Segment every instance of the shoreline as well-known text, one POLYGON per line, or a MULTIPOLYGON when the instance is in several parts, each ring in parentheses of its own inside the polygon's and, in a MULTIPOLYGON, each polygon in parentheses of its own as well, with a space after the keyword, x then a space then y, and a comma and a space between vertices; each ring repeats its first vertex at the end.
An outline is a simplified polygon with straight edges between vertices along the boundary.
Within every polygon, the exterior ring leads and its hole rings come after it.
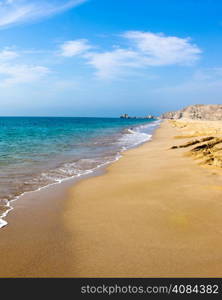
POLYGON ((213 277, 221 276, 221 254, 222 244, 220 240, 220 201, 222 194, 222 189, 215 187, 220 187, 220 170, 214 171, 198 166, 192 158, 183 156, 185 149, 169 150, 172 145, 178 141, 173 138, 180 130, 171 126, 165 121, 155 131, 151 140, 136 148, 125 151, 122 158, 108 166, 103 174, 88 177, 70 186, 68 182, 31 195, 15 202, 16 209, 8 215, 9 225, 1 229, 0 247, 2 263, 0 269, 0 277, 177 277, 181 276, 188 277, 208 276, 213 277))
MULTIPOLYGON (((147 140, 133 146, 129 149, 123 150, 115 161, 105 163, 104 165, 97 167, 91 172, 77 177, 75 176, 67 178, 61 182, 56 182, 32 191, 28 191, 18 196, 15 200, 11 200, 10 202, 15 202, 11 210, 6 215, 8 221, 6 226, 3 226, 0 230, 1 240, 0 238, 1 259, 4 255, 8 261, 9 265, 0 267, 0 278, 5 277, 67 277, 67 269, 64 273, 59 270, 53 265, 47 271, 36 273, 27 268, 26 271, 21 273, 17 270, 20 264, 26 264, 25 258, 21 263, 17 260, 14 248, 23 240, 25 246, 21 246, 19 251, 24 257, 30 254, 28 251, 31 245, 25 245, 29 235, 25 233, 27 227, 31 226, 29 230, 33 236, 32 240, 34 243, 34 239, 40 240, 44 239, 45 230, 49 230, 47 236, 51 230, 50 223, 46 221, 49 213, 52 213, 49 211, 50 205, 53 209, 53 217, 56 223, 59 217, 59 224, 54 227, 60 232, 61 242, 63 244, 64 236, 68 244, 67 231, 64 226, 62 218, 63 214, 61 212, 64 207, 64 199, 68 200, 68 195, 69 189, 80 181, 84 181, 88 178, 100 176, 106 174, 108 166, 118 161, 122 158, 125 152, 136 149, 146 143, 151 142, 153 134, 152 136, 147 140), (32 224, 32 213, 36 214, 39 219, 45 216, 43 224, 43 230, 39 229, 37 223, 32 224), (61 211, 57 211, 53 206, 59 206, 61 211), (13 246, 7 245, 9 241, 13 246), (44 211, 45 206, 47 207, 46 212, 44 211), (12 254, 8 255, 9 250, 12 254)), ((155 127, 153 133, 157 130, 159 123, 155 127)), ((46 270, 43 265, 41 269, 46 270)), ((31 246, 31 251, 33 251, 33 247, 31 246)), ((57 240, 53 242, 57 244, 57 240)), ((59 255, 59 259, 61 259, 60 254, 59 255)), ((52 235, 55 232, 51 232, 52 235)))
MULTIPOLYGON (((69 181, 73 183, 74 184, 80 180, 82 180, 89 175, 94 176, 94 172, 96 177, 96 172, 105 169, 108 165, 113 163, 118 160, 122 157, 122 153, 131 149, 133 149, 151 140, 152 138, 153 132, 158 127, 160 123, 156 120, 154 120, 153 125, 155 128, 152 132, 152 134, 145 134, 148 136, 142 141, 136 142, 136 143, 129 146, 129 148, 124 148, 116 152, 115 156, 112 160, 106 161, 89 170, 85 170, 84 173, 71 176, 64 178, 48 184, 44 186, 40 186, 37 188, 33 190, 27 191, 25 191, 18 195, 13 199, 9 200, 6 200, 7 202, 2 213, 0 215, 0 229, 8 225, 8 223, 6 219, 8 215, 14 208, 15 207, 10 204, 17 201, 21 198, 25 197, 33 193, 40 192, 43 190, 62 183, 69 181)), ((144 124, 142 125, 134 125, 134 128, 139 128, 142 126, 148 126, 151 124, 144 124)), ((127 130, 131 131, 131 126, 127 130)))
POLYGON ((51 183, 45 186, 40 187, 35 190, 32 190, 24 192, 13 199, 8 201, 6 207, 10 208, 4 212, 0 215, 0 230, 6 226, 8 225, 8 223, 5 219, 8 215, 14 208, 14 206, 9 205, 14 202, 18 201, 24 197, 26 198, 30 195, 32 198, 32 194, 40 192, 46 189, 50 189, 52 187, 68 182, 69 185, 73 185, 79 181, 79 180, 83 180, 89 176, 97 176, 97 172, 99 172, 99 173, 104 171, 107 165, 114 163, 114 162, 119 160, 122 156, 118 156, 115 160, 111 161, 109 161, 90 170, 83 174, 79 175, 75 175, 68 177, 56 182, 51 183))

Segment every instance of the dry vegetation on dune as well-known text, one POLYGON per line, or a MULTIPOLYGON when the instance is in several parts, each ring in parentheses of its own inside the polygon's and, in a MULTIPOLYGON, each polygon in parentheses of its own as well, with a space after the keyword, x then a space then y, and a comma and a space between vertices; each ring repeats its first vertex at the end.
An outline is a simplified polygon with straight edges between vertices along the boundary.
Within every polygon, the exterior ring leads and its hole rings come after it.
POLYGON ((177 128, 181 131, 181 135, 175 136, 176 139, 190 139, 185 143, 179 145, 173 146, 172 145, 171 149, 185 148, 189 148, 189 151, 185 154, 191 156, 200 161, 201 164, 214 166, 217 167, 222 168, 222 121, 208 121, 174 120, 170 120, 171 125, 177 128))

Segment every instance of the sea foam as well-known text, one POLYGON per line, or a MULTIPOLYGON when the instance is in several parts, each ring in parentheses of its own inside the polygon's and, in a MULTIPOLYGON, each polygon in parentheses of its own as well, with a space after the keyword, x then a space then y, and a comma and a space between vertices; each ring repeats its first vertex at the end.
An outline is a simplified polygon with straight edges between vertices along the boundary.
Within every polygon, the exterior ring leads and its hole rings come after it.
POLYGON ((50 168, 50 167, 45 170, 44 171, 29 177, 25 180, 20 194, 5 200, 4 211, 0 218, 0 228, 6 226, 7 222, 5 219, 7 215, 13 208, 11 204, 22 196, 26 194, 39 191, 52 185, 58 184, 70 179, 74 179, 86 175, 91 174, 97 170, 117 160, 121 157, 121 153, 126 150, 137 146, 151 139, 153 130, 159 125, 159 121, 153 121, 145 124, 135 125, 135 124, 116 133, 96 138, 91 141, 91 143, 87 144, 88 149, 91 150, 90 157, 85 157, 84 153, 82 158, 80 149, 79 159, 72 160, 68 162, 60 162, 58 166, 50 168))

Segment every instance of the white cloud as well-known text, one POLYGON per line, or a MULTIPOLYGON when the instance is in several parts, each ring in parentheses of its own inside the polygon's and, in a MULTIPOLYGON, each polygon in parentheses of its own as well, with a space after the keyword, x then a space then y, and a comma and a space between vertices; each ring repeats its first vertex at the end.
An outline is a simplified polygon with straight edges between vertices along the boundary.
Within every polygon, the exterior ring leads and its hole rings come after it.
POLYGON ((201 50, 194 44, 192 44, 189 38, 181 38, 173 36, 166 36, 162 34, 158 34, 147 32, 133 31, 129 31, 122 34, 123 41, 128 43, 128 47, 121 47, 117 45, 110 51, 97 52, 91 51, 86 40, 81 40, 86 42, 72 45, 70 41, 63 45, 64 49, 64 56, 73 56, 77 54, 82 54, 82 57, 86 59, 88 64, 92 66, 96 69, 96 75, 102 78, 112 78, 121 74, 129 74, 130 70, 135 69, 144 69, 157 66, 182 65, 191 65, 200 58, 201 50))
POLYGON ((131 46, 133 47, 143 56, 145 64, 151 66, 159 66, 175 64, 191 64, 197 60, 201 51, 196 45, 191 43, 189 38, 181 38, 173 36, 166 36, 163 34, 156 34, 149 32, 129 31, 121 35, 125 38, 129 40, 131 46))
POLYGON ((9 49, 10 48, 6 48, 1 51, 0 52, 0 62, 2 61, 6 61, 14 59, 18 57, 19 55, 18 53, 14 51, 9 49))
POLYGON ((49 70, 48 67, 23 64, 9 64, 5 63, 1 64, 0 62, 0 86, 4 86, 5 87, 20 83, 26 83, 35 81, 39 80, 51 72, 49 70))
POLYGON ((39 80, 43 77, 44 77, 51 72, 50 71, 47 67, 33 64, 31 65, 26 63, 22 63, 19 58, 23 52, 18 52, 14 51, 12 47, 7 47, 1 50, 0 51, 0 86, 2 87, 6 87, 11 86, 18 83, 27 83, 39 80))
POLYGON ((60 55, 63 56, 67 57, 71 57, 82 54, 91 49, 92 47, 88 42, 86 39, 81 39, 77 40, 74 40, 65 42, 64 44, 60 46, 60 55))
POLYGON ((116 50, 108 52, 96 53, 88 53, 85 57, 88 61, 87 63, 92 66, 96 68, 97 72, 96 73, 98 77, 103 78, 109 78, 114 76, 123 72, 123 68, 125 69, 134 68, 138 67, 138 64, 139 58, 137 53, 133 51, 125 49, 116 49, 116 50))
POLYGON ((2 27, 16 24, 34 20, 45 17, 53 15, 64 11, 86 2, 88 0, 2 0, 0 3, 0 27, 2 27))

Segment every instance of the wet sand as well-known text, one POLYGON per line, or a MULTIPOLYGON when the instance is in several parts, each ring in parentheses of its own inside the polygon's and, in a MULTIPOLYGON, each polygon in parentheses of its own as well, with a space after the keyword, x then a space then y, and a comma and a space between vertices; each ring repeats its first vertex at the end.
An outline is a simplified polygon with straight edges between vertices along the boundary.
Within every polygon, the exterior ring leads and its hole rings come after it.
MULTIPOLYGON (((71 187, 61 184, 40 192, 30 194, 14 203, 15 208, 8 216, 9 225, 0 231, 0 248, 1 252, 0 277, 142 277, 192 277, 197 276, 222 277, 222 176, 220 168, 216 168, 199 166, 197 161, 184 155, 189 150, 183 148, 174 150, 169 149, 172 145, 181 143, 181 138, 175 140, 174 136, 182 136, 181 127, 173 127, 166 120, 155 133, 153 140, 137 148, 125 152, 123 158, 109 166, 105 174, 83 180, 71 187)), ((182 142, 186 142, 189 138, 185 138, 182 142)))

